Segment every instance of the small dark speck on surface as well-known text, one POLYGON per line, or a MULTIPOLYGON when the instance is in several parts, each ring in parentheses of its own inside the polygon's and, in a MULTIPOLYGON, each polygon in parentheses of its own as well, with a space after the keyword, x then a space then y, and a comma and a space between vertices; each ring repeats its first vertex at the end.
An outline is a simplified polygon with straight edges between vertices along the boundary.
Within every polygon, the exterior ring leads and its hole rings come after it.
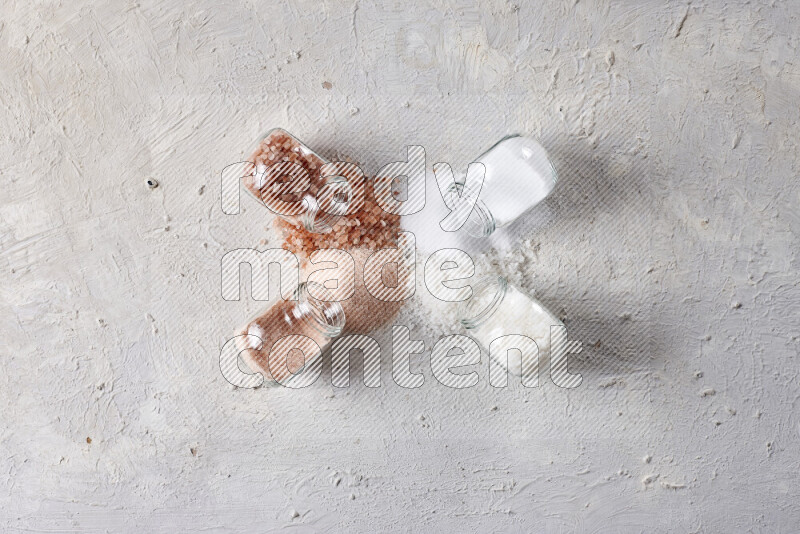
POLYGON ((149 188, 154 189, 158 187, 159 185, 158 181, 152 178, 148 178, 146 182, 149 188))
POLYGON ((190 454, 191 452, 192 456, 197 456, 198 449, 195 447, 191 447, 190 450, 190 454))
POLYGON ((331 82, 327 81, 325 81, 322 83, 322 87, 325 89, 330 90, 332 87, 333 86, 331 82))
POLYGON ((91 445, 92 441, 91 437, 86 437, 86 443, 91 445))

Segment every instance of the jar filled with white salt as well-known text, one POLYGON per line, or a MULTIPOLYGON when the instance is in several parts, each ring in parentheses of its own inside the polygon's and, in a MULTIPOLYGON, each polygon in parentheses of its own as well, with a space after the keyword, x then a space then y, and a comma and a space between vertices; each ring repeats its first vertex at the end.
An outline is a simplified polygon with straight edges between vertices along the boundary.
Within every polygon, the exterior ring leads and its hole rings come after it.
MULTIPOLYGON (((510 224, 524 213, 538 204, 550 194, 558 180, 556 171, 544 147, 532 138, 516 135, 502 139, 474 161, 484 164, 485 170, 484 181, 475 205, 463 228, 472 237, 487 237, 497 229, 510 224)), ((463 182, 450 188, 464 188, 463 182)))
MULTIPOLYGON (((291 380, 300 377, 304 370, 321 364, 321 354, 344 329, 346 320, 344 310, 339 302, 315 299, 309 292, 307 283, 300 283, 294 294, 294 300, 279 299, 263 312, 250 320, 237 332, 236 344, 243 362, 254 372, 261 372, 267 380, 263 384, 286 384, 291 380)), ((317 283, 314 292, 325 296, 326 289, 317 283)), ((304 375, 313 376, 313 371, 304 375)))
POLYGON ((472 285, 473 295, 460 306, 458 314, 461 325, 468 331, 469 335, 479 343, 501 367, 518 376, 523 375, 526 369, 535 370, 539 357, 548 357, 551 347, 551 327, 565 325, 536 299, 511 284, 502 276, 485 276, 472 285), (524 336, 534 341, 538 348, 519 346, 519 339, 509 336, 524 336))
POLYGON ((313 233, 325 233, 330 231, 339 218, 347 212, 353 201, 354 189, 351 179, 357 179, 355 172, 346 168, 339 169, 339 173, 323 173, 323 167, 329 162, 288 132, 276 127, 263 135, 256 143, 249 159, 252 163, 250 173, 244 177, 245 188, 275 214, 313 233))

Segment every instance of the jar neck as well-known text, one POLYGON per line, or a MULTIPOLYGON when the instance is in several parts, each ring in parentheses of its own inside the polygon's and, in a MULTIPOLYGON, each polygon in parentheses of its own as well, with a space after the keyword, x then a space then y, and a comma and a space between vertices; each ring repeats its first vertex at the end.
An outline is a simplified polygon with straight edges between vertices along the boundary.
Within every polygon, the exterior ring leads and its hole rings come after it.
POLYGON ((476 328, 483 324, 493 315, 497 312, 505 297, 508 287, 507 280, 501 276, 486 276, 478 280, 473 286, 473 293, 471 298, 461 304, 459 311, 460 322, 467 330, 476 328))
POLYGON ((340 176, 327 177, 325 182, 319 190, 316 195, 308 194, 302 199, 303 211, 300 217, 303 228, 312 233, 325 233, 331 231, 336 222, 346 213, 353 201, 353 190, 348 180, 340 176))
MULTIPOLYGON (((474 206, 462 228, 470 237, 483 238, 488 236, 494 232, 496 228, 496 221, 490 210, 482 200, 478 197, 474 206)), ((453 183, 448 190, 448 194, 462 195, 465 187, 462 183, 453 183)))
MULTIPOLYGON (((326 301, 317 299, 309 294, 307 283, 301 283, 295 292, 296 303, 288 312, 291 316, 286 318, 291 322, 298 322, 328 338, 334 338, 341 334, 345 325, 345 316, 344 311, 340 303, 336 301, 326 301)), ((321 291, 326 294, 331 294, 320 284, 315 284, 315 291, 321 291)))
POLYGON ((464 226, 464 228, 468 235, 477 238, 482 238, 490 235, 496 230, 496 222, 493 215, 484 202, 478 199, 464 226))

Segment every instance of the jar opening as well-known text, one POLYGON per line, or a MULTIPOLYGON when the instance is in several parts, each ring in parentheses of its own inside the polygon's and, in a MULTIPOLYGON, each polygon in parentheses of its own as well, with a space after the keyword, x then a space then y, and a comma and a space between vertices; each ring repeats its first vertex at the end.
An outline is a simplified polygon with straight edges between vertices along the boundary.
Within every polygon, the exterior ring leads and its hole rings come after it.
POLYGON ((480 279, 473 287, 473 293, 472 297, 463 303, 459 311, 460 321, 463 327, 470 330, 477 327, 482 324, 497 311, 505 296, 508 287, 507 280, 501 276, 488 276, 480 279))
POLYGON ((348 180, 340 176, 332 176, 327 178, 325 184, 321 187, 316 196, 312 195, 305 195, 303 199, 303 211, 301 216, 302 224, 307 231, 314 233, 325 233, 330 231, 343 215, 345 215, 353 200, 353 190, 348 180))
POLYGON ((297 303, 293 312, 297 318, 303 321, 310 327, 328 337, 336 337, 343 331, 345 324, 345 315, 341 304, 337 301, 320 300, 311 295, 309 291, 309 284, 312 284, 315 292, 322 295, 326 298, 332 298, 332 294, 327 288, 316 282, 301 283, 295 292, 297 303))
POLYGON ((493 233, 496 227, 494 218, 484 203, 478 199, 464 226, 464 228, 468 235, 477 238, 481 238, 486 237, 493 233))
MULTIPOLYGON (((479 238, 487 237, 495 231, 496 227, 495 219, 488 208, 482 200, 478 197, 474 206, 462 228, 470 237, 479 238)), ((466 186, 462 183, 458 182, 451 185, 448 189, 448 194, 454 194, 461 195, 466 186)))

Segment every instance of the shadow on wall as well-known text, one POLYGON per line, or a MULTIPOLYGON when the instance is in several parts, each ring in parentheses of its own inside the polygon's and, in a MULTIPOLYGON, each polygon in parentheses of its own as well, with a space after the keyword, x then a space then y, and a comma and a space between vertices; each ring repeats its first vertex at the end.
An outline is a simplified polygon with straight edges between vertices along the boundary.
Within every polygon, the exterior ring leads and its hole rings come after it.
POLYGON ((665 323, 677 322, 677 318, 667 318, 658 304, 663 301, 662 289, 653 267, 653 216, 662 210, 650 186, 648 158, 641 151, 624 149, 612 137, 597 147, 589 140, 561 136, 547 143, 560 179, 557 190, 546 200, 547 211, 536 214, 524 223, 536 228, 527 232, 540 235, 537 239, 554 243, 557 249, 558 281, 538 289, 537 294, 545 303, 554 302, 552 309, 568 325, 570 337, 583 341, 583 352, 573 358, 574 365, 589 382, 608 383, 611 377, 631 385, 637 382, 665 356, 667 344, 665 323))

